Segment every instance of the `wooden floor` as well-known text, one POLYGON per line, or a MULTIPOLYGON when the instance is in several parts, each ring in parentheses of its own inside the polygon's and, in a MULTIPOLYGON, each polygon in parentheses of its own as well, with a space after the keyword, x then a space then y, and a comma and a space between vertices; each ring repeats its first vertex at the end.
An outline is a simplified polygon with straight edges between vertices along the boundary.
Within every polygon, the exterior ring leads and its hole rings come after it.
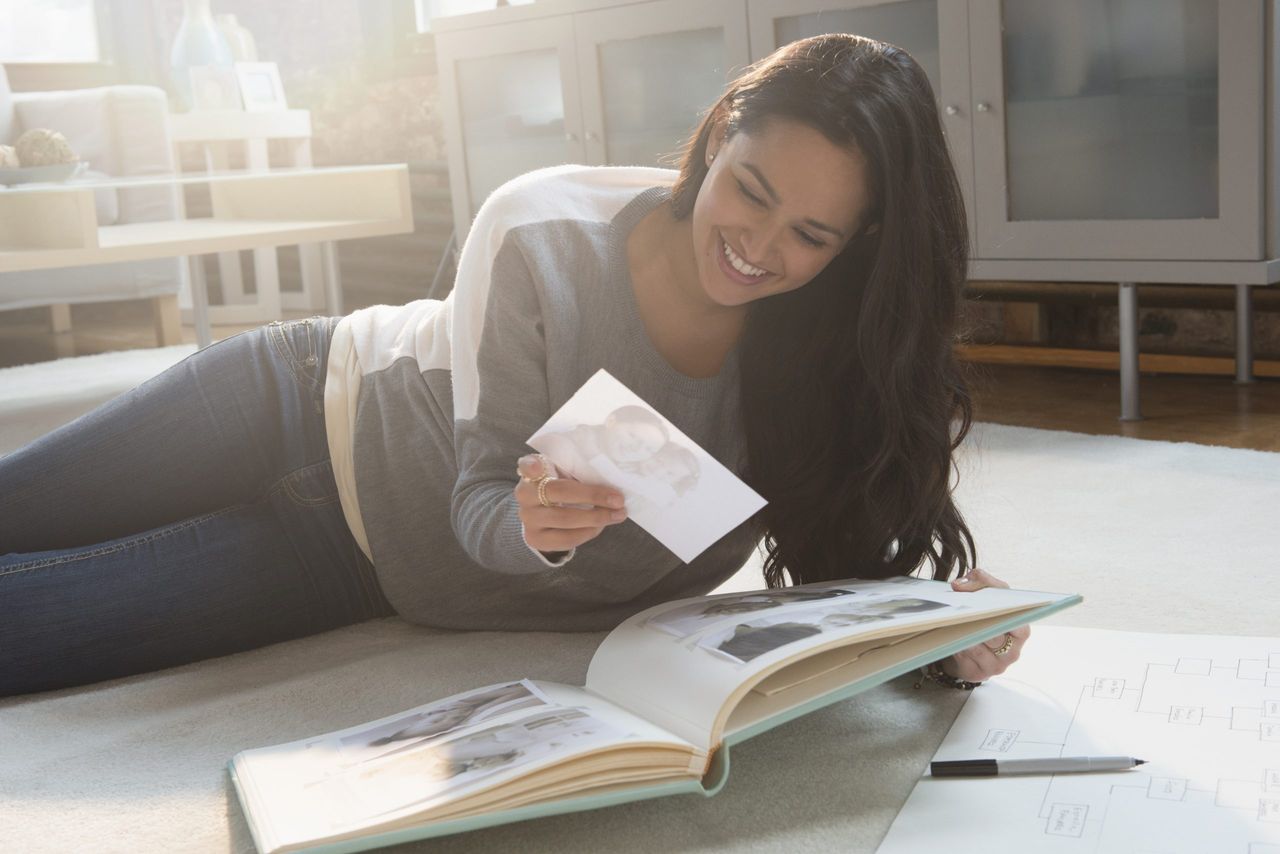
MULTIPOLYGON (((1036 366, 970 364, 976 420, 1004 424, 1158 440, 1183 441, 1280 452, 1280 379, 1264 378, 1251 385, 1236 385, 1230 377, 1143 374, 1141 384, 1142 422, 1119 422, 1119 380, 1117 372, 1036 366)), ((58 358, 59 347, 81 354, 155 345, 149 303, 137 302, 73 307, 73 331, 58 339, 47 332, 46 312, 0 312, 0 367, 58 358)), ((224 338, 246 327, 215 327, 215 338, 224 338)), ((184 339, 194 343, 194 332, 190 326, 184 327, 184 339)))
POLYGON ((970 365, 976 420, 1012 425, 1169 441, 1181 441, 1280 452, 1280 379, 1266 378, 1247 385, 1236 385, 1231 377, 1164 374, 1142 374, 1140 385, 1142 421, 1119 422, 1120 400, 1119 376, 1114 372, 1031 366, 970 365))

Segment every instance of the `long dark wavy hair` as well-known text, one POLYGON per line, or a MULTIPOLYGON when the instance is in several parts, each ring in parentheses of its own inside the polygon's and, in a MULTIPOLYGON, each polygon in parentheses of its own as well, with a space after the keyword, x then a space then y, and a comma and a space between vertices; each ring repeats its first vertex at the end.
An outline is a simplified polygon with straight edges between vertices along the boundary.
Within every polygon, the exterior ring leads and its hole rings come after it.
POLYGON ((793 120, 813 127, 837 145, 858 149, 867 160, 872 202, 866 222, 879 224, 871 234, 864 228, 827 267, 804 287, 751 303, 739 348, 748 481, 769 503, 757 517, 765 551, 765 578, 769 587, 812 582, 850 577, 881 578, 914 573, 927 560, 935 580, 975 565, 977 547, 952 498, 953 453, 972 426, 972 403, 954 351, 960 298, 968 263, 968 232, 963 201, 929 81, 915 59, 896 46, 853 35, 832 33, 790 43, 755 65, 733 82, 704 118, 684 150, 671 202, 676 219, 688 218, 707 172, 706 145, 718 122, 724 122, 727 137, 757 130, 773 119, 793 120))

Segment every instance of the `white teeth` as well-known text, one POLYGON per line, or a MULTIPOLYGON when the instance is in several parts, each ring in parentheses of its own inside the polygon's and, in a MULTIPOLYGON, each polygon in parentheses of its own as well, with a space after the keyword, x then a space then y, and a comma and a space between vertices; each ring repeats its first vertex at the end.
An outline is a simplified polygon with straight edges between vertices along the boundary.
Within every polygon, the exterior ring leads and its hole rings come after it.
POLYGON ((767 271, 747 264, 741 257, 734 253, 726 241, 724 244, 724 254, 726 258, 734 268, 745 275, 756 277, 763 276, 767 271))

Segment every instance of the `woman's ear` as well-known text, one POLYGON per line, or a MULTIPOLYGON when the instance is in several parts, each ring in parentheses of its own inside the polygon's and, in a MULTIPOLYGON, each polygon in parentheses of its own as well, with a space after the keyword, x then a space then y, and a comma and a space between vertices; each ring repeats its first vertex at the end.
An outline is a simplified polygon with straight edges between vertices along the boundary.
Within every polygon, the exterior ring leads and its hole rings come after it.
POLYGON ((869 235, 874 234, 879 231, 880 225, 879 223, 872 223, 864 229, 862 233, 865 235, 869 235))

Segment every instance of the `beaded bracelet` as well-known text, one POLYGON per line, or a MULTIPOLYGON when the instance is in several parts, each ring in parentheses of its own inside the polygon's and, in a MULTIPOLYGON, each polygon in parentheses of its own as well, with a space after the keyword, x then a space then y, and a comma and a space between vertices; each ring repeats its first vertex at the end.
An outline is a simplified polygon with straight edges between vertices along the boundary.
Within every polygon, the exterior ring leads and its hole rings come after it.
POLYGON ((964 680, 948 675, 938 663, 933 662, 920 669, 921 679, 916 682, 913 687, 919 689, 925 680, 932 682, 943 687, 961 690, 971 690, 978 687, 984 683, 964 680))

